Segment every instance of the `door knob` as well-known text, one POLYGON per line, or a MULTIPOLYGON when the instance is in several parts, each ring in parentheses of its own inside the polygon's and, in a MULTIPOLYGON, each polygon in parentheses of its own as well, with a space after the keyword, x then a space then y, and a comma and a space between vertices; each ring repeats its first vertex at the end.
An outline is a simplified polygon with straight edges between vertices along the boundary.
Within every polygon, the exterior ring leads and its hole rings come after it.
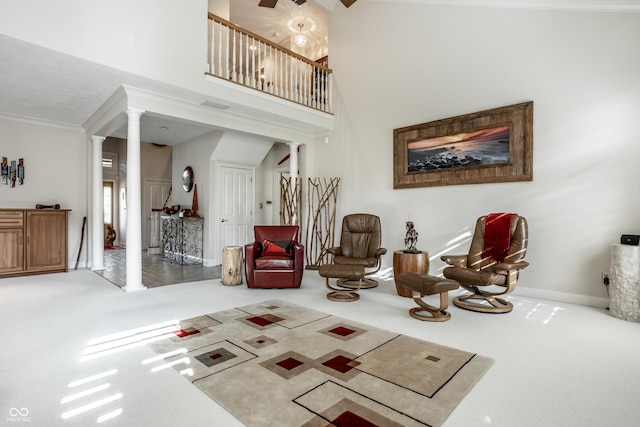
POLYGON ((225 222, 229 220, 227 219, 222 219, 221 222, 225 222))

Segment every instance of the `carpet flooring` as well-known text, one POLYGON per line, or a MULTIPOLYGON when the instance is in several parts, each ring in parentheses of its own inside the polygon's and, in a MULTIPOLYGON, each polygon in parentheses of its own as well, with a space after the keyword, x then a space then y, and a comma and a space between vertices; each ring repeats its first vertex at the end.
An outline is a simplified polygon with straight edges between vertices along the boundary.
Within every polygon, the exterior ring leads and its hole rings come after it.
POLYGON ((247 426, 271 426, 276 425, 299 426, 439 426, 494 362, 489 358, 377 328, 279 300, 263 302, 183 320, 168 332, 164 325, 160 329, 164 338, 146 345, 160 356, 149 359, 150 368, 172 367, 231 413, 247 426))

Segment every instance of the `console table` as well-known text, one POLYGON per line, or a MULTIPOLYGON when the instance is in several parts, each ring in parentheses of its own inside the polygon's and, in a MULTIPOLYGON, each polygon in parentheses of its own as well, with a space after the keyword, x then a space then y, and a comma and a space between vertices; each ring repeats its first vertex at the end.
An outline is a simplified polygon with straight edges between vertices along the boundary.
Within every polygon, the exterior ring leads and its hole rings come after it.
POLYGON ((640 322, 640 246, 615 244, 611 246, 611 255, 609 272, 610 276, 609 292, 610 300, 609 314, 613 316, 628 321, 640 322))
POLYGON ((162 216, 162 252, 163 260, 171 261, 183 264, 203 264, 203 230, 204 222, 202 217, 186 217, 162 216))

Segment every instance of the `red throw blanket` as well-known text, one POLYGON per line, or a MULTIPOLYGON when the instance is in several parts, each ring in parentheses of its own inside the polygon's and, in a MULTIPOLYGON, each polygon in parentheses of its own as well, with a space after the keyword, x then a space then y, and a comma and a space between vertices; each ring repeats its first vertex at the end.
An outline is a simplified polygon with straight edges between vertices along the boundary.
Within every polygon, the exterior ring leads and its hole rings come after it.
POLYGON ((508 253, 510 245, 510 228, 512 217, 516 215, 512 213, 493 213, 487 215, 485 230, 485 235, 484 248, 482 256, 490 258, 498 262, 503 262, 508 253))

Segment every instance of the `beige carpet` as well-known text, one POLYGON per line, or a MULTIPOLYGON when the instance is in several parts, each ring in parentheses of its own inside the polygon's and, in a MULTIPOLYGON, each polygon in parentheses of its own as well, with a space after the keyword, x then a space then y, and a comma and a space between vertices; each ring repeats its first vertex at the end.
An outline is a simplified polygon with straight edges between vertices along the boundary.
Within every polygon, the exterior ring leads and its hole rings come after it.
POLYGON ((278 300, 263 302, 181 321, 169 338, 148 345, 159 355, 153 362, 157 367, 171 365, 186 378, 248 426, 426 426, 439 426, 493 363, 489 358, 372 327, 278 300))

